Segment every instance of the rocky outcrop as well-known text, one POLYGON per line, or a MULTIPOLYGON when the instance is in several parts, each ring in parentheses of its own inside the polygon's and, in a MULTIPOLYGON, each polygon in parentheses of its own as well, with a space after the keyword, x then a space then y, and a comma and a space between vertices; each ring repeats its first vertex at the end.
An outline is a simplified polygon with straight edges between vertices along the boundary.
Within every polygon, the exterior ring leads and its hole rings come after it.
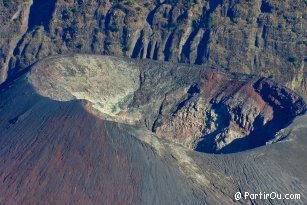
POLYGON ((133 125, 150 130, 160 137, 198 151, 212 153, 226 153, 237 152, 261 146, 272 140, 276 142, 275 137, 277 132, 285 127, 297 116, 305 113, 306 107, 304 100, 294 92, 268 79, 256 76, 237 74, 229 74, 212 69, 203 69, 199 66, 193 66, 169 63, 162 63, 150 61, 138 61, 105 56, 73 55, 74 56, 53 57, 42 61, 34 65, 29 76, 29 81, 41 95, 60 101, 67 101, 75 99, 83 99, 89 101, 85 106, 87 110, 104 119, 133 125))
POLYGON ((107 0, 97 1, 37 1, 33 2, 29 15, 23 15, 28 7, 19 4, 20 12, 18 12, 16 5, 7 1, 1 4, 1 9, 6 11, 1 17, 3 22, 8 25, 13 25, 8 19, 14 19, 14 27, 1 26, 1 35, 0 48, 2 52, 0 57, 2 80, 4 81, 6 75, 13 76, 18 71, 47 56, 58 54, 85 53, 105 54, 135 58, 143 58, 195 64, 202 64, 222 70, 253 74, 258 74, 269 77, 306 96, 306 74, 304 64, 305 36, 304 27, 306 2, 302 1, 290 1, 286 4, 276 0, 257 0, 236 2, 232 0, 218 1, 213 0, 205 1, 174 1, 170 0, 162 1, 132 1, 128 0, 120 1, 111 1, 107 0), (11 31, 11 28, 19 29, 22 25, 23 18, 28 16, 29 21, 27 31, 20 39, 20 32, 11 31), (11 43, 11 49, 7 49, 10 36, 16 36, 18 43, 11 43))

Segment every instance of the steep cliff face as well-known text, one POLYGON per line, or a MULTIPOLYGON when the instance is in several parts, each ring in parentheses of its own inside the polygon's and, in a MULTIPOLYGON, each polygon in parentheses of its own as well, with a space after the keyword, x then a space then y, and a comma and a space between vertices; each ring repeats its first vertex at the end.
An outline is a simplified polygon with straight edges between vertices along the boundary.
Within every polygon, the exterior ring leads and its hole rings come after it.
POLYGON ((1 15, 0 16, 0 22, 1 26, 0 33, 1 38, 0 39, 0 81, 1 83, 5 81, 9 72, 10 65, 9 64, 14 54, 14 50, 18 45, 23 38, 28 29, 28 19, 30 11, 30 7, 32 6, 33 0, 27 1, 20 1, 14 2, 6 1, 2 1, 0 8, 1 15))
POLYGON ((104 119, 135 125, 153 132, 163 139, 180 144, 191 149, 209 153, 227 153, 243 151, 264 145, 271 141, 280 141, 276 133, 287 126, 297 116, 305 113, 306 105, 303 98, 286 88, 268 79, 256 76, 237 74, 229 74, 212 69, 203 69, 199 66, 184 65, 180 64, 130 60, 104 56, 79 55, 48 58, 34 65, 28 77, 31 83, 41 95, 60 101, 69 101, 75 99, 83 99, 89 101, 85 106, 88 110, 104 119))
POLYGON ((16 72, 47 56, 56 54, 87 53, 105 54, 135 58, 144 58, 194 64, 202 64, 222 70, 236 71, 251 74, 257 73, 284 83, 287 87, 306 95, 306 74, 304 64, 305 60, 304 55, 306 34, 304 27, 306 2, 302 0, 293 0, 285 2, 274 0, 253 0, 239 1, 231 0, 185 1, 181 0, 151 1, 131 1, 127 0, 117 1, 100 0, 90 1, 85 0, 71 1, 56 0, 47 2, 36 0, 30 10, 19 4, 20 9, 25 15, 18 14, 16 6, 11 3, 2 4, 0 9, 6 9, 10 11, 1 17, 6 22, 13 18, 17 28, 29 19, 26 32, 12 32, 5 26, 1 28, 1 35, 6 34, 7 38, 3 38, 0 43, 1 53, 1 64, 2 82, 7 74, 12 75, 16 72), (18 43, 10 43, 11 47, 7 47, 10 36, 16 36, 18 43))

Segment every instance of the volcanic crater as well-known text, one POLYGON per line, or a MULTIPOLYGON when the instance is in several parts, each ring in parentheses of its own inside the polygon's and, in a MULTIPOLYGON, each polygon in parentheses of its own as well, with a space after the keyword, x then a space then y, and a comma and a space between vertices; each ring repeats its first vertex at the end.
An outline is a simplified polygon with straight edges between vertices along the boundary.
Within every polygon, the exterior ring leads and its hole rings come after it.
POLYGON ((304 99, 292 91, 269 79, 253 75, 246 75, 234 73, 226 73, 210 68, 180 64, 163 63, 155 61, 141 61, 112 57, 93 55, 71 55, 50 57, 35 64, 27 76, 28 80, 34 87, 37 92, 43 96, 60 101, 68 101, 77 99, 84 100, 84 106, 87 110, 103 119, 132 125, 152 131, 160 138, 179 144, 196 151, 208 153, 234 153, 254 148, 283 139, 285 137, 277 133, 291 123, 296 116, 304 114, 306 110, 304 99))

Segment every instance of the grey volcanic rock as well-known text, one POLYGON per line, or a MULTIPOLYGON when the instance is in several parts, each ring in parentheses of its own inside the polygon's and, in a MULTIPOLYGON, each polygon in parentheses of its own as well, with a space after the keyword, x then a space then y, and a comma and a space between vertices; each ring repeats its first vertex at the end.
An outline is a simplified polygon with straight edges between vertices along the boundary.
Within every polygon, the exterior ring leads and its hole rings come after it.
POLYGON ((1 16, 0 21, 1 26, 0 31, 0 55, 1 83, 5 80, 8 75, 13 77, 16 73, 41 59, 54 54, 70 54, 81 53, 104 54, 137 58, 144 58, 194 64, 202 64, 222 70, 227 70, 250 74, 260 74, 266 77, 272 77, 276 81, 284 83, 288 87, 306 96, 305 47, 306 34, 304 24, 306 20, 306 2, 302 0, 292 0, 286 3, 278 0, 250 0, 246 1, 220 0, 197 1, 189 0, 171 0, 161 1, 139 0, 135 1, 127 0, 120 1, 110 0, 99 0, 68 1, 60 0, 38 1, 29 0, 0 3, 1 16))
MULTIPOLYGON (((76 58, 80 57, 95 62, 114 62, 115 73, 117 68, 116 63, 136 66, 127 70, 136 69, 141 70, 140 90, 149 89, 149 79, 170 78, 169 85, 176 85, 178 81, 190 88, 189 76, 183 83, 180 79, 180 71, 188 76, 205 71, 180 65, 124 60, 95 56, 74 56, 70 57, 59 57, 45 60, 35 65, 30 73, 0 87, 0 204, 165 204, 237 204, 233 197, 236 192, 245 192, 256 193, 263 192, 292 193, 301 195, 300 200, 239 200, 240 204, 306 204, 307 185, 305 152, 307 141, 306 115, 300 116, 289 126, 278 132, 280 136, 286 137, 283 141, 244 152, 226 155, 215 155, 195 152, 158 137, 155 133, 140 127, 116 122, 125 119, 116 112, 113 117, 90 109, 94 103, 89 100, 65 100, 58 101, 42 96, 49 82, 61 81, 60 77, 47 80, 59 71, 59 61, 62 68, 74 62, 73 70, 88 71, 76 58), (35 79, 35 72, 48 82, 40 85, 35 79), (44 64, 46 69, 39 69, 44 64), (47 70, 53 64, 53 69, 47 70), (113 122, 105 120, 111 118, 113 122)), ((252 82, 253 88, 265 98, 267 89, 275 89, 274 99, 267 97, 280 108, 285 107, 291 116, 301 113, 304 105, 297 95, 265 79, 253 77, 257 81, 251 81, 248 76, 227 75, 209 70, 204 73, 204 78, 199 75, 200 80, 213 76, 227 76, 228 80, 239 79, 246 85, 252 82), (282 99, 292 102, 293 106, 275 103, 282 99)), ((197 87, 192 80, 192 89, 187 89, 194 99, 204 89, 200 83, 197 87)), ((158 86, 152 83, 151 93, 162 92, 158 86)), ((143 96, 147 104, 155 101, 150 96, 143 96)), ((62 83, 60 89, 70 91, 62 83)), ((132 101, 123 101, 132 106, 132 101)), ((242 94, 238 90, 233 96, 242 94)), ((44 94, 54 93, 50 90, 44 94)), ((54 99, 60 95, 53 95, 54 99)), ((157 102, 159 95, 155 95, 157 102)), ((96 64, 92 62, 85 65, 96 64)), ((155 107, 151 106, 154 113, 155 107)), ((143 109, 140 103, 139 109, 143 109)))

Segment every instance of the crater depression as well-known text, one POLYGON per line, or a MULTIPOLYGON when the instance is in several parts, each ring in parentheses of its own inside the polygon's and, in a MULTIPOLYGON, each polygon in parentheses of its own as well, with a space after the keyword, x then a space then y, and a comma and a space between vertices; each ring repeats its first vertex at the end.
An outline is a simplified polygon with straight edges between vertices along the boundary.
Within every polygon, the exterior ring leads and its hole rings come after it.
POLYGON ((88 55, 75 55, 51 57, 35 64, 28 76, 29 81, 41 95, 60 101, 68 101, 76 99, 85 100, 84 106, 87 110, 104 119, 134 125, 138 127, 145 128, 157 134, 158 137, 177 143, 194 150, 209 153, 233 153, 261 146, 267 143, 279 141, 283 136, 276 134, 282 129, 289 125, 295 117, 305 113, 306 107, 304 100, 294 92, 266 78, 233 73, 229 74, 213 69, 181 64, 174 64, 151 61, 139 61, 112 57, 88 55))

